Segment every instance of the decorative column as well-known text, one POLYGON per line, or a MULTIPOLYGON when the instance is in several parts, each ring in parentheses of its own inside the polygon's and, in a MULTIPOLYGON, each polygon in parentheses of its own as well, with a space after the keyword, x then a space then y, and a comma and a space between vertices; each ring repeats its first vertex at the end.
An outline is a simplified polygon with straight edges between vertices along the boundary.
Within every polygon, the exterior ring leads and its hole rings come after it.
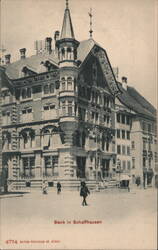
POLYGON ((61 122, 60 125, 63 132, 64 130, 65 135, 64 136, 64 140, 65 142, 64 147, 61 151, 60 154, 60 165, 59 163, 61 169, 59 169, 59 173, 61 178, 68 179, 72 179, 76 178, 76 159, 72 152, 73 140, 73 135, 74 133, 77 128, 77 124, 75 121, 69 122, 71 121, 64 121, 66 122, 61 122))
POLYGON ((35 159, 35 177, 36 179, 40 179, 41 177, 41 153, 40 152, 36 152, 35 159))

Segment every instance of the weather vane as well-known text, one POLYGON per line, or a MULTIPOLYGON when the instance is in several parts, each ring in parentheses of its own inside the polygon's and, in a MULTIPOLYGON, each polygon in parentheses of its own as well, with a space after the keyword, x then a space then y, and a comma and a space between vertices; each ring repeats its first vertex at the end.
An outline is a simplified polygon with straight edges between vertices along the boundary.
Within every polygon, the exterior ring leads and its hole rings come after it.
POLYGON ((68 0, 66 0, 66 9, 68 9, 68 0))
POLYGON ((90 12, 88 13, 90 18, 90 28, 89 32, 90 34, 90 38, 92 38, 92 32, 93 34, 92 25, 92 15, 93 17, 92 12, 92 8, 90 8, 90 12))

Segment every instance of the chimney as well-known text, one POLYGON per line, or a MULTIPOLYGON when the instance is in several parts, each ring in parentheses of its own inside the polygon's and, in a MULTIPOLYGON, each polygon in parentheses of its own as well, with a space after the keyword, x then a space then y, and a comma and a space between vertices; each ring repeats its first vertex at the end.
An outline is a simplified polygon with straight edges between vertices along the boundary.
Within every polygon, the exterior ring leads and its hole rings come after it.
POLYGON ((23 48, 18 51, 20 51, 20 55, 21 59, 25 59, 26 55, 25 56, 26 50, 26 48, 23 48))
POLYGON ((8 54, 6 55, 5 56, 5 64, 10 64, 10 60, 11 56, 12 55, 8 54))
POLYGON ((127 89, 127 77, 123 76, 122 79, 122 86, 126 91, 127 89))
POLYGON ((54 35, 55 49, 56 55, 58 51, 57 45, 56 47, 56 43, 59 39, 60 32, 59 31, 55 31, 54 35))
POLYGON ((51 45, 52 41, 52 38, 51 37, 47 37, 45 40, 45 50, 50 54, 52 51, 52 43, 51 45))

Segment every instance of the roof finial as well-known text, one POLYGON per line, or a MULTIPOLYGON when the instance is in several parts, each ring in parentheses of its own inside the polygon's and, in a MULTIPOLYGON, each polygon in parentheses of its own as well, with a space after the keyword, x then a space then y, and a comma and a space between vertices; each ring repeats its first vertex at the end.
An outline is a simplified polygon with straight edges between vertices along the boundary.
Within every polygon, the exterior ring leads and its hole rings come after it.
POLYGON ((92 12, 92 8, 90 8, 90 12, 88 13, 90 18, 90 28, 89 32, 90 34, 90 38, 92 38, 92 32, 93 34, 92 25, 92 15, 93 17, 92 12))
POLYGON ((69 7, 68 4, 68 0, 66 0, 66 9, 70 8, 69 7))

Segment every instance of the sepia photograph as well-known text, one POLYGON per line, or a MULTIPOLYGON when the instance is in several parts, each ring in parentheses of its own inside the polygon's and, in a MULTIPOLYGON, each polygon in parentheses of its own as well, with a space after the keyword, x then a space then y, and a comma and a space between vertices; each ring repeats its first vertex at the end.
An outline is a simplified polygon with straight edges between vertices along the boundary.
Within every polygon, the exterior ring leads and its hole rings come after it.
POLYGON ((0 0, 0 115, 0 250, 43 250, 48 249, 95 250, 157 250, 157 206, 158 172, 157 115, 157 18, 158 0, 0 0))

